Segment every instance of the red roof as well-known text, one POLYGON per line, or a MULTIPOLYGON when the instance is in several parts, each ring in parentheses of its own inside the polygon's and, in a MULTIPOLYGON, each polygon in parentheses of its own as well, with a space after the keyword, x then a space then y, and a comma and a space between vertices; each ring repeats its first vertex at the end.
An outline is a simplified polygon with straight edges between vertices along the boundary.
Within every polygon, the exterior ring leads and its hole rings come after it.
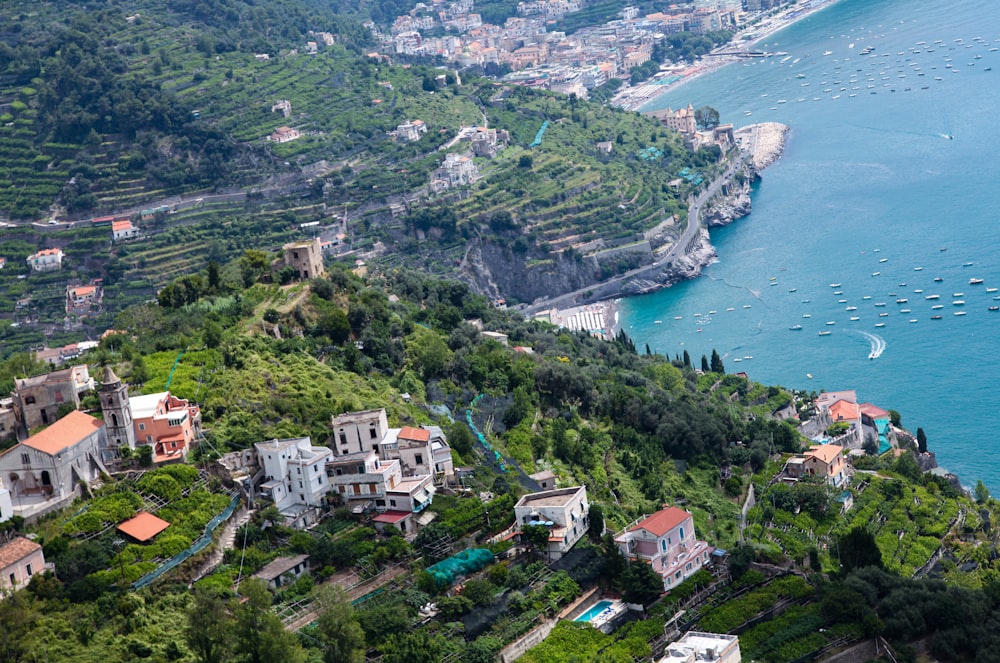
POLYGON ((112 222, 113 231, 115 231, 131 229, 132 227, 131 221, 128 218, 123 220, 116 220, 112 222))
POLYGON ((411 515, 411 512, 389 510, 376 516, 373 520, 374 522, 383 523, 395 524, 405 519, 411 515))
POLYGON ((139 513, 134 517, 121 523, 117 528, 119 531, 140 542, 148 541, 164 530, 169 527, 170 523, 157 517, 154 515, 144 511, 139 513))
POLYGON ((859 407, 861 413, 874 419, 889 419, 890 415, 888 412, 871 403, 863 403, 859 407))
POLYGON ((54 455, 66 449, 75 445, 104 425, 103 421, 79 411, 74 410, 47 428, 25 440, 22 444, 50 455, 54 455))
POLYGON ((0 569, 3 569, 16 563, 42 548, 39 544, 24 537, 18 537, 8 543, 0 547, 0 569))
POLYGON ((655 513, 641 521, 628 530, 633 531, 640 529, 644 529, 658 537, 662 536, 672 529, 680 525, 686 520, 691 517, 690 513, 677 507, 672 506, 655 513))
POLYGON ((402 428, 398 436, 398 438, 410 440, 415 440, 425 442, 429 440, 429 436, 430 434, 428 430, 420 428, 416 428, 407 426, 402 428))
POLYGON ((846 421, 854 421, 860 418, 859 408, 857 404, 844 400, 838 400, 828 408, 832 419, 835 421, 845 420, 846 421))

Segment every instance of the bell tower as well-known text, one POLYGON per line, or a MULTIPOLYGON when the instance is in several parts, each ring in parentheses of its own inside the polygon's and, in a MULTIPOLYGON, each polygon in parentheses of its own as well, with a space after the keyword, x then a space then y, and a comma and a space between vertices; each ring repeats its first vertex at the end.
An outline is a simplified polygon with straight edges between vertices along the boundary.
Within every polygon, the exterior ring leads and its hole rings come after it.
POLYGON ((127 386, 122 382, 110 367, 106 367, 104 373, 99 395, 109 444, 114 451, 126 446, 133 451, 136 446, 136 442, 127 386))

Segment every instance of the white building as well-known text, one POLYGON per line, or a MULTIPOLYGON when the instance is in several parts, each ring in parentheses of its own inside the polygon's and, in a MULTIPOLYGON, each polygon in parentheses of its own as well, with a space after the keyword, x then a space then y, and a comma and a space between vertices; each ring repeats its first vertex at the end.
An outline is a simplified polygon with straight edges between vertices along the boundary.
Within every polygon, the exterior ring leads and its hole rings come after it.
POLYGON ((101 452, 108 447, 104 422, 79 411, 73 411, 48 427, 0 454, 0 476, 10 491, 14 514, 28 518, 41 515, 64 505, 80 494, 80 484, 93 482, 106 470, 101 460, 101 452))
POLYGON ((64 256, 63 251, 57 247, 50 249, 42 249, 35 253, 28 256, 27 262, 33 271, 40 272, 57 271, 61 269, 61 262, 64 256))
POLYGON ((421 120, 416 120, 408 121, 397 126, 396 133, 397 137, 402 140, 411 141, 419 140, 420 136, 427 132, 427 125, 421 120))
POLYGON ((379 444, 388 430, 387 415, 384 409, 345 413, 332 417, 333 441, 331 445, 335 455, 343 455, 356 453, 369 450, 378 451, 379 444))
POLYGON ((291 526, 303 527, 316 522, 324 498, 330 490, 325 464, 333 458, 329 448, 312 446, 310 439, 306 437, 271 441, 255 444, 265 479, 259 489, 266 497, 272 500, 291 526))
POLYGON ((668 507, 634 523, 614 538, 623 556, 631 560, 648 562, 663 579, 663 589, 668 591, 699 570, 709 561, 709 556, 713 549, 705 541, 697 541, 691 513, 676 507, 668 507))
POLYGON ((738 637, 734 635, 689 631, 681 639, 669 645, 663 657, 659 659, 658 663, 696 663, 702 661, 714 661, 720 663, 740 663, 741 659, 738 637))
POLYGON ((584 485, 529 494, 522 497, 515 506, 516 525, 520 528, 526 525, 539 525, 549 528, 549 541, 547 550, 550 560, 557 560, 569 551, 589 529, 589 505, 584 485))
POLYGON ((437 426, 389 428, 385 409, 346 413, 332 418, 333 438, 331 445, 336 456, 344 456, 375 450, 381 461, 399 460, 402 477, 431 475, 438 483, 449 481, 455 475, 450 448, 442 430, 437 426))
POLYGON ((131 239, 137 237, 139 233, 139 229, 132 224, 131 219, 116 219, 112 224, 112 239, 115 242, 131 239))
POLYGON ((395 489, 402 480, 399 461, 383 462, 374 451, 363 451, 334 457, 325 466, 331 490, 339 495, 343 501, 349 505, 356 514, 373 509, 388 510, 387 491, 395 489))

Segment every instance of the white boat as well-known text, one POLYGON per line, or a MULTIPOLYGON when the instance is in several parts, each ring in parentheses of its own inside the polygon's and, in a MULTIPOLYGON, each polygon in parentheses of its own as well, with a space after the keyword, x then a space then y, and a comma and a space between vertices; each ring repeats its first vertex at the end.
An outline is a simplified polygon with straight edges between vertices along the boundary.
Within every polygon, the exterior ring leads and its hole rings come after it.
POLYGON ((919 321, 916 319, 911 319, 907 322, 911 323, 915 323, 919 321))
POLYGON ((939 315, 932 315, 930 319, 933 320, 941 320, 943 316, 939 315))
POLYGON ((877 302, 873 305, 876 307, 885 307, 887 303, 883 302, 877 302))
POLYGON ((829 283, 830 287, 835 288, 839 288, 843 284, 839 283, 829 283))
POLYGON ((855 311, 857 310, 857 306, 849 306, 844 310, 849 311, 855 311))
POLYGON ((885 323, 883 322, 879 322, 874 325, 875 327, 880 328, 885 326, 885 323))
POLYGON ((751 305, 749 304, 747 304, 742 307, 745 309, 750 309, 751 307, 751 305))
POLYGON ((870 295, 866 295, 861 298, 864 300, 870 300, 871 298, 871 296, 870 295))
POLYGON ((832 326, 836 324, 836 322, 834 321, 827 321, 826 324, 828 326, 832 326))
POLYGON ((943 305, 941 304, 937 304, 933 306, 930 308, 933 310, 938 310, 943 308, 943 305))
POLYGON ((987 287, 986 290, 987 293, 992 293, 997 292, 998 288, 994 287, 987 287))
POLYGON ((965 304, 965 301, 963 300, 955 300, 951 303, 955 306, 961 306, 965 304))
POLYGON ((897 304, 901 304, 906 303, 909 301, 905 298, 898 298, 896 301, 897 304))
POLYGON ((939 295, 937 294, 926 295, 925 298, 927 300, 935 300, 939 299, 939 295))
POLYGON ((656 320, 655 319, 654 324, 662 324, 662 320, 656 320))
POLYGON ((956 316, 962 316, 966 315, 967 312, 965 311, 958 311, 954 312, 955 317, 956 316))
POLYGON ((953 293, 953 297, 956 298, 960 298, 964 296, 964 293, 960 292, 955 292, 957 293, 953 293))
POLYGON ((847 299, 840 299, 839 298, 838 303, 846 303, 847 301, 847 299))
POLYGON ((875 277, 880 275, 880 272, 877 271, 872 273, 872 276, 875 277))
POLYGON ((802 330, 803 328, 804 327, 800 324, 797 324, 790 327, 788 328, 791 330, 802 330))
POLYGON ((975 285, 982 284, 985 280, 981 278, 970 278, 969 283, 971 285, 975 285))
POLYGON ((826 336, 831 334, 831 332, 829 331, 822 331, 818 332, 819 337, 820 336, 826 336))
POLYGON ((888 259, 886 258, 883 258, 879 259, 880 264, 881 263, 883 263, 887 262, 888 259))
POLYGON ((916 271, 922 271, 923 269, 923 267, 919 266, 913 268, 915 272, 916 271))
POLYGON ((811 318, 811 314, 806 313, 801 316, 804 318, 811 318))
POLYGON ((857 321, 861 319, 857 316, 854 316, 850 317, 851 322, 852 321, 857 321))
POLYGON ((989 308, 988 306, 988 310, 992 311, 996 311, 1000 310, 1000 306, 990 306, 989 308))
POLYGON ((923 292, 923 290, 921 289, 915 289, 914 292, 916 294, 922 294, 923 292))
POLYGON ((890 315, 887 313, 879 313, 879 317, 887 317, 890 315))
POLYGON ((682 318, 682 316, 676 316, 675 315, 674 320, 681 320, 682 318))

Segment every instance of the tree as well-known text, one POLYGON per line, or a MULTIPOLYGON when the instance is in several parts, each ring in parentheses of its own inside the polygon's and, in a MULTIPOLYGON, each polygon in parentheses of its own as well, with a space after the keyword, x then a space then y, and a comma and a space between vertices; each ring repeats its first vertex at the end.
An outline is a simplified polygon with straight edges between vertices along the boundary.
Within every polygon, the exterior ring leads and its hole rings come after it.
POLYGON ((707 373, 711 370, 708 358, 703 354, 701 357, 701 369, 703 373, 707 373))
POLYGON ((990 494, 988 488, 980 478, 977 483, 974 489, 974 496, 977 503, 984 504, 990 499, 990 494))
POLYGON ((474 435, 465 422, 457 420, 451 427, 448 436, 448 443, 454 451, 464 456, 471 452, 475 441, 474 435))
POLYGON ((873 535, 862 526, 856 526, 837 540, 837 549, 842 571, 846 574, 857 568, 868 566, 874 566, 878 568, 883 568, 883 563, 881 553, 876 543, 873 535))
POLYGON ((529 154, 525 154, 520 156, 518 163, 518 167, 522 169, 531 169, 533 165, 533 158, 529 154))
POLYGON ((622 590, 622 597, 625 602, 644 605, 648 605, 657 599, 663 592, 663 578, 653 570, 652 566, 642 561, 629 562, 624 572, 620 583, 622 590))
POLYGON ((522 539, 528 543, 536 552, 545 552, 547 549, 549 535, 549 531, 546 527, 539 525, 524 525, 521 529, 522 539))
POLYGON ((899 412, 890 408, 889 412, 891 425, 898 428, 901 427, 901 416, 899 412))
POLYGON ((207 348, 218 348, 221 343, 222 335, 222 328, 220 324, 213 320, 207 320, 203 329, 203 339, 204 343, 207 348))
POLYGON ((695 118, 698 128, 702 130, 711 130, 719 125, 720 116, 717 110, 709 106, 702 106, 695 110, 695 118))
POLYGON ((918 446, 920 453, 927 453, 927 438, 923 428, 918 426, 916 434, 916 438, 918 446))
POLYGON ((324 663, 365 663, 365 634, 354 614, 354 610, 348 598, 340 588, 330 585, 324 585, 317 591, 316 598, 320 605, 321 611, 317 623, 315 634, 322 644, 323 658, 324 663))
POLYGON ((235 660, 245 663, 273 663, 277 661, 284 663, 304 663, 305 655, 294 634, 287 632, 278 616, 270 611, 272 596, 263 581, 256 579, 247 579, 240 586, 240 593, 246 599, 233 609, 235 623, 233 628, 235 660))
POLYGON ((589 526, 588 531, 591 537, 598 538, 604 533, 604 528, 605 522, 603 509, 598 504, 591 504, 588 516, 588 520, 589 526))
POLYGON ((188 646, 194 653, 200 663, 221 663, 226 660, 230 644, 229 637, 232 625, 224 598, 219 594, 206 591, 195 591, 192 602, 187 612, 187 624, 185 635, 188 646))
POLYGON ((722 374, 726 372, 722 361, 719 355, 715 349, 712 350, 710 366, 712 372, 713 372, 722 374))

